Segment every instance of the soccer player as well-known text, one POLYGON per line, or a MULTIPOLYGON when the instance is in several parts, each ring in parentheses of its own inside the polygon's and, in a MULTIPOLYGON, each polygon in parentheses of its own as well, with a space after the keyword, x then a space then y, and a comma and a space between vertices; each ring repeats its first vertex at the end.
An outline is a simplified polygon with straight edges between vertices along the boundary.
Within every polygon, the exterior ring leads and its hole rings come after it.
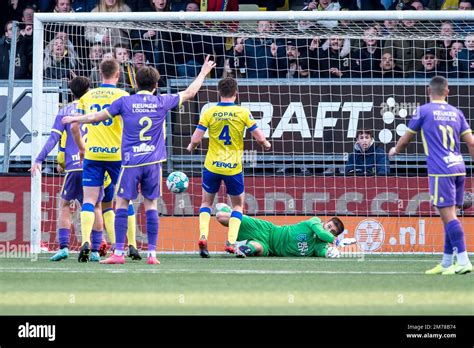
POLYGON ((252 135, 265 150, 269 150, 272 146, 266 139, 262 131, 258 128, 249 110, 235 104, 237 93, 237 82, 229 77, 219 81, 218 86, 220 101, 217 105, 206 110, 200 119, 187 150, 191 152, 199 145, 206 131, 209 130, 209 145, 203 169, 202 189, 202 200, 199 217, 200 238, 198 244, 201 257, 206 258, 210 257, 207 247, 211 209, 216 194, 223 180, 232 203, 232 212, 230 217, 228 235, 225 250, 230 253, 235 252, 235 244, 242 218, 244 202, 244 188, 242 162, 245 129, 248 128, 252 135))
MULTIPOLYGON (((71 220, 70 201, 77 200, 82 204, 83 199, 82 182, 82 166, 79 154, 79 150, 73 139, 69 125, 64 125, 61 121, 65 115, 75 114, 77 109, 78 101, 89 89, 90 83, 88 79, 84 77, 76 77, 68 84, 75 99, 72 103, 68 104, 59 111, 55 119, 49 138, 35 160, 35 162, 29 170, 33 176, 41 172, 41 164, 61 138, 60 154, 63 154, 64 167, 66 174, 61 191, 59 218, 58 238, 60 249, 57 253, 50 258, 50 261, 59 261, 67 258, 69 254, 69 247, 71 220)), ((102 235, 100 231, 100 210, 94 208, 94 213, 96 218, 92 234, 93 238, 94 250, 99 248, 102 235)), ((91 261, 100 261, 98 253, 91 254, 91 261)), ((99 202, 102 198, 101 194, 96 198, 99 202)))
POLYGON ((439 274, 448 275, 469 273, 473 269, 467 253, 463 228, 456 215, 456 206, 462 206, 463 202, 464 186, 466 172, 463 158, 460 152, 460 139, 466 142, 471 156, 474 160, 474 139, 470 128, 462 112, 445 101, 449 92, 447 79, 436 75, 430 81, 428 91, 430 102, 417 108, 408 125, 407 131, 389 151, 389 156, 394 156, 405 150, 409 143, 420 130, 426 155, 429 179, 429 187, 432 203, 438 210, 444 225, 445 235, 444 255, 441 263, 426 272, 426 274, 439 274), (457 250, 457 263, 453 263, 453 250, 457 250))
MULTIPOLYGON (((83 141, 77 124, 73 124, 71 128, 75 141, 79 148, 81 158, 84 157, 83 168, 83 177, 82 181, 84 194, 84 202, 81 213, 82 246, 78 258, 78 262, 87 262, 91 251, 90 246, 90 239, 94 218, 94 207, 103 184, 105 172, 109 174, 114 185, 118 179, 121 163, 120 145, 122 132, 122 125, 119 119, 110 119, 93 123, 87 126, 87 147, 83 141)), ((90 90, 80 99, 77 108, 81 114, 100 111, 110 106, 113 101, 129 93, 115 87, 120 76, 120 66, 116 60, 103 60, 99 67, 103 83, 97 88, 90 90)), ((108 215, 113 216, 113 210, 108 215)), ((132 207, 130 213, 134 212, 132 207)), ((93 252, 98 251, 92 248, 93 252)))
MULTIPOLYGON (((246 243, 237 247, 235 253, 237 257, 260 256, 301 257, 307 256, 332 258, 340 255, 337 248, 331 245, 344 230, 344 226, 340 218, 334 217, 325 223, 316 217, 290 225, 279 226, 267 221, 243 215, 241 224, 238 232, 237 241, 243 241, 246 243)), ((217 220, 224 226, 228 226, 230 221, 230 207, 225 205, 216 215, 217 220)))
POLYGON ((75 118, 71 117, 63 120, 64 122, 75 121, 82 123, 100 122, 104 120, 116 120, 116 116, 120 114, 125 128, 122 139, 122 167, 117 189, 115 227, 116 235, 116 248, 113 255, 101 262, 107 264, 121 264, 125 262, 123 253, 125 236, 127 228, 127 207, 130 201, 136 198, 138 194, 138 186, 140 185, 145 207, 148 243, 148 249, 147 264, 160 264, 156 257, 156 248, 158 233, 158 224, 157 199, 160 195, 161 173, 161 162, 166 161, 165 135, 163 131, 164 121, 169 110, 194 97, 201 87, 206 75, 210 73, 216 64, 207 56, 198 76, 190 86, 185 90, 176 94, 154 96, 160 76, 157 70, 151 67, 143 67, 138 70, 136 77, 139 92, 131 96, 124 96, 113 102, 111 106, 100 112, 75 118))

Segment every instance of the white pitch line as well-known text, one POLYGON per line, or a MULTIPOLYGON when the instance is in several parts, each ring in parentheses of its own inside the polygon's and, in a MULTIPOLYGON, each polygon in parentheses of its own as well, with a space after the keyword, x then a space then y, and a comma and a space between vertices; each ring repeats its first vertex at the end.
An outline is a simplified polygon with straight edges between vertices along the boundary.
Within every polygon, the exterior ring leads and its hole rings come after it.
POLYGON ((218 270, 212 269, 206 270, 184 269, 130 269, 113 269, 109 268, 89 269, 84 269, 80 270, 76 269, 48 268, 0 268, 0 273, 80 273, 137 273, 156 274, 163 273, 167 274, 176 273, 201 273, 224 274, 265 274, 282 275, 305 274, 333 274, 356 275, 376 275, 417 274, 421 274, 421 272, 389 271, 324 271, 310 270, 306 271, 288 270, 252 270, 248 269, 230 270, 218 270))

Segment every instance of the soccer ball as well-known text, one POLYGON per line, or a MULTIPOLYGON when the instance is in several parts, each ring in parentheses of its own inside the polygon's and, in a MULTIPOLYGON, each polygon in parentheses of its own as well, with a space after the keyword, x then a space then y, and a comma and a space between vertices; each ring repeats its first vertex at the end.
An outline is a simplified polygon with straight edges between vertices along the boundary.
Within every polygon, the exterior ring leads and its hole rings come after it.
POLYGON ((474 202, 474 197, 473 193, 469 192, 470 191, 466 191, 464 192, 463 207, 462 205, 463 210, 465 210, 471 208, 474 202))
POLYGON ((189 180, 186 174, 184 173, 179 171, 175 171, 175 172, 170 173, 168 177, 167 176, 166 184, 169 190, 174 193, 181 193, 186 191, 189 185, 189 180))

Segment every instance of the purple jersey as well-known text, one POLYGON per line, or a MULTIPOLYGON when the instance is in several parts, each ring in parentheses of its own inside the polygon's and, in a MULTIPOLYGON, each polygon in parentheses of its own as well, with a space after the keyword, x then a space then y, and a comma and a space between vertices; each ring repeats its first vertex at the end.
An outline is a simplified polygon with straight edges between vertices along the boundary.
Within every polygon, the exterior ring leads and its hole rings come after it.
POLYGON ((176 107, 180 102, 180 98, 178 94, 153 96, 150 92, 140 90, 137 94, 129 96, 124 96, 114 101, 107 110, 110 117, 121 115, 123 122, 122 147, 122 166, 134 166, 161 162, 166 160, 166 153, 164 127, 164 122, 168 111, 176 107))
MULTIPOLYGON (((65 125, 61 122, 63 117, 65 116, 78 114, 77 106, 77 102, 73 102, 60 109, 56 116, 55 121, 51 130, 51 134, 43 148, 36 159, 36 162, 40 163, 44 161, 49 153, 62 136, 60 150, 65 153, 65 170, 68 171, 83 169, 80 163, 79 150, 75 143, 70 129, 71 125, 69 124, 65 125)), ((86 127, 82 126, 81 129, 81 134, 83 137, 86 127)))
POLYGON ((460 139, 462 135, 471 130, 462 112, 456 108, 444 102, 431 102, 417 108, 408 126, 408 131, 415 134, 420 130, 427 160, 428 171, 429 175, 459 175, 465 174, 465 166, 463 158, 460 152, 460 139))

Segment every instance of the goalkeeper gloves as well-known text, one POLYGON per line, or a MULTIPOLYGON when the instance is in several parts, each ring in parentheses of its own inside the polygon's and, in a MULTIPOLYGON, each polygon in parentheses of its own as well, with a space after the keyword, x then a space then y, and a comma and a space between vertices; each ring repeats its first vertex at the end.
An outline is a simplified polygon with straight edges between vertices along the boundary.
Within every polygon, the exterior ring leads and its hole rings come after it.
POLYGON ((337 247, 328 247, 326 254, 326 258, 339 258, 341 254, 337 247))

